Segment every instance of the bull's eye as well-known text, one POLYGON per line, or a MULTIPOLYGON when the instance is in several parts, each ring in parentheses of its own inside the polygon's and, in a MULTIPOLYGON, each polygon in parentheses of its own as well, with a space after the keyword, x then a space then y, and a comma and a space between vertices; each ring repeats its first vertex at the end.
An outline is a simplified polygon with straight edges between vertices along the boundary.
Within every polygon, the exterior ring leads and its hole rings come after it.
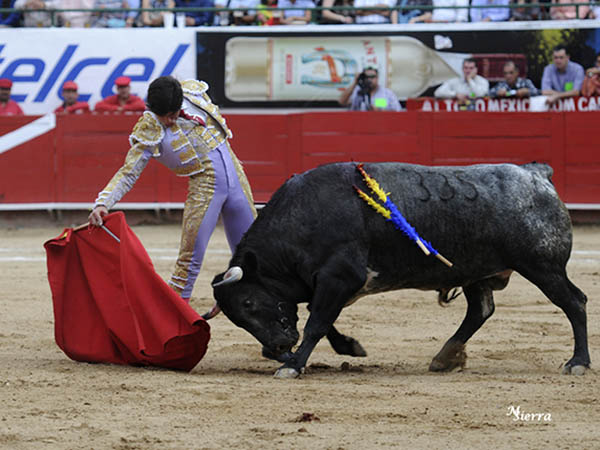
POLYGON ((243 307, 247 309, 251 308, 252 307, 252 303, 251 300, 247 299, 243 301, 243 307))

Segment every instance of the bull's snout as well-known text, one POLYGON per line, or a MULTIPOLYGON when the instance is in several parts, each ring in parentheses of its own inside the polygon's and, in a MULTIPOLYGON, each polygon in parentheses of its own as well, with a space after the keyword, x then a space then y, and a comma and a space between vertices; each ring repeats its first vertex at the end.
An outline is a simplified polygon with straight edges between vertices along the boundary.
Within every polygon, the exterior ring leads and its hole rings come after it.
POLYGON ((275 354, 280 355, 289 351, 292 349, 293 345, 287 344, 277 344, 275 348, 274 347, 275 354))
POLYGON ((263 345, 262 355, 268 358, 282 361, 283 355, 288 354, 292 351, 292 349, 297 342, 299 338, 299 333, 295 330, 290 330, 290 332, 271 340, 268 345, 263 345))
POLYGON ((276 355, 280 355, 287 352, 291 351, 294 346, 297 342, 299 337, 298 333, 294 330, 289 330, 291 331, 284 336, 281 336, 280 338, 273 341, 271 348, 276 355))

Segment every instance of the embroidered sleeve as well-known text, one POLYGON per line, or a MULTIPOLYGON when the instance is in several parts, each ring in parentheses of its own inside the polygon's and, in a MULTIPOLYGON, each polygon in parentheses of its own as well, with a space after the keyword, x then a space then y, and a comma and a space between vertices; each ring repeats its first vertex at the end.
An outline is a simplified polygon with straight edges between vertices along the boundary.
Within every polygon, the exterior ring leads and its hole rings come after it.
POLYGON ((137 143, 131 147, 126 156, 125 163, 115 174, 103 190, 98 195, 94 207, 101 205, 105 206, 107 209, 111 209, 133 186, 140 176, 152 156, 152 150, 141 143, 137 143))

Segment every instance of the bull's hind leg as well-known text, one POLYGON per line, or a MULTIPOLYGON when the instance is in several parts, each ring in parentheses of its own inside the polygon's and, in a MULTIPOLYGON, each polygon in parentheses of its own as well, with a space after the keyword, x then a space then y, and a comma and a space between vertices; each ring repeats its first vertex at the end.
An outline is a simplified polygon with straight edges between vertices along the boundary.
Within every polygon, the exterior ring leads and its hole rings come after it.
POLYGON ((457 332, 448 340, 440 351, 433 359, 429 367, 429 371, 449 371, 457 367, 464 367, 466 360, 466 353, 464 348, 467 341, 483 324, 494 312, 494 304, 493 300, 492 287, 489 280, 483 280, 462 288, 468 303, 466 315, 457 332))
POLYGON ((540 267, 533 269, 518 270, 522 275, 533 283, 557 306, 563 310, 570 322, 573 330, 575 343, 573 357, 564 364, 563 373, 570 374, 583 375, 590 364, 590 358, 588 348, 586 304, 587 300, 586 295, 569 280, 564 268, 540 267))

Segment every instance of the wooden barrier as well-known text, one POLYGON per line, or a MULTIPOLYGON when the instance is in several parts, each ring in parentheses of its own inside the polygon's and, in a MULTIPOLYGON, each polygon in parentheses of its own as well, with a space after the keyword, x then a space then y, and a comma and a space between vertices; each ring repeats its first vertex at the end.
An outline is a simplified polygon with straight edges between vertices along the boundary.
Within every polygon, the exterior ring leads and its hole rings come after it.
MULTIPOLYGON (((291 175, 328 162, 345 161, 397 161, 433 165, 450 165, 505 162, 522 163, 533 161, 546 162, 554 168, 553 180, 562 199, 569 204, 587 204, 591 210, 600 205, 600 151, 591 131, 600 117, 598 112, 543 113, 419 112, 397 113, 323 112, 284 114, 225 114, 234 134, 232 145, 244 165, 258 202, 266 202, 277 187, 291 175)), ((92 203, 98 192, 121 165, 128 147, 127 137, 138 116, 132 115, 93 115, 58 116, 55 129, 15 148, 0 153, 0 208, 6 210, 16 205, 46 203, 92 203)), ((166 168, 152 161, 134 188, 122 201, 153 204, 178 203, 185 201, 186 180, 175 176, 166 168)), ((31 121, 32 117, 5 117, 0 119, 0 133, 4 134, 31 121)))

